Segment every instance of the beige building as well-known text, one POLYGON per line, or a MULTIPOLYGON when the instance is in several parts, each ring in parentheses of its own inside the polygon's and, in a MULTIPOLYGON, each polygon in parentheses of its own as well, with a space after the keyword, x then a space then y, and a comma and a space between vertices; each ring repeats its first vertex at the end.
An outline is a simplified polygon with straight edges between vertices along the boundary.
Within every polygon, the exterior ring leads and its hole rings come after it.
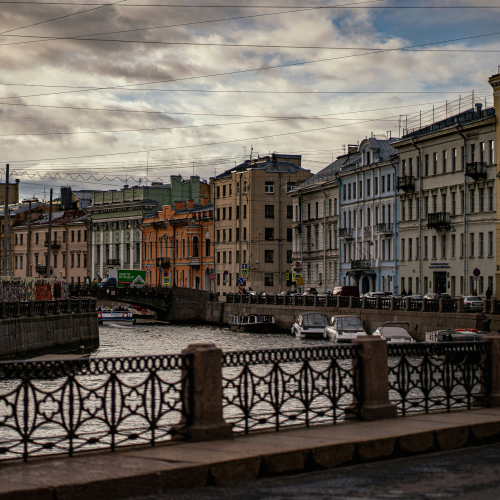
POLYGON ((289 192, 310 177, 311 173, 301 167, 301 155, 272 154, 273 155, 247 161, 211 179, 212 195, 214 202, 214 227, 215 289, 221 295, 238 292, 237 280, 240 276, 240 271, 245 265, 248 272, 245 287, 256 291, 275 292, 286 290, 286 273, 290 268, 292 261, 292 232, 293 202, 289 192))
POLYGON ((495 108, 483 109, 482 105, 469 99, 468 103, 460 102, 460 112, 407 134, 394 144, 400 156, 397 186, 399 193, 399 262, 400 290, 414 293, 445 292, 453 296, 472 294, 476 289, 478 295, 483 296, 489 286, 496 295, 497 287, 494 281, 496 261, 495 223, 497 206, 496 199, 496 175, 497 171, 495 150, 496 128, 495 108), (481 273, 475 281, 473 273, 475 269, 481 273))
MULTIPOLYGON (((61 278, 73 283, 84 283, 89 275, 89 246, 88 227, 89 217, 83 210, 73 210, 62 212, 52 212, 52 233, 51 244, 50 277, 61 278)), ((30 250, 28 256, 28 224, 26 220, 14 225, 12 229, 12 236, 13 276, 45 277, 46 273, 49 231, 49 214, 45 213, 40 218, 31 224, 31 233, 30 250)))

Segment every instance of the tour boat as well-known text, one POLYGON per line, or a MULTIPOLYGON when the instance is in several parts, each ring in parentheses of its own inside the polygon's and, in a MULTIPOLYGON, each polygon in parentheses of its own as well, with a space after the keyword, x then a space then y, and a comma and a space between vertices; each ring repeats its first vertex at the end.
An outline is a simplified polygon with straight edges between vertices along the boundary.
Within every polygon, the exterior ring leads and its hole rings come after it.
POLYGON ((244 315, 230 315, 229 320, 230 329, 238 331, 253 333, 271 333, 276 331, 276 325, 274 315, 250 314, 246 314, 244 315))
POLYGON ((135 324, 134 314, 128 311, 112 310, 97 310, 98 320, 98 324, 118 324, 122 325, 124 324, 131 325, 135 324))

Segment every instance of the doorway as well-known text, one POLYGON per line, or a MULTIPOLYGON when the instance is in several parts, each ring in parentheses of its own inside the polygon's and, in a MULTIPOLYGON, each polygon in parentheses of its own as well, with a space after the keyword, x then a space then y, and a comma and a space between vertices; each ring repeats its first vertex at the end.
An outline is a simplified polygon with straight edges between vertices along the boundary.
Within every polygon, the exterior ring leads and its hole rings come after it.
POLYGON ((195 279, 195 289, 200 289, 200 280, 199 276, 196 276, 195 279))
POLYGON ((434 272, 434 279, 433 277, 434 283, 434 293, 439 293, 437 292, 445 293, 447 292, 446 273, 447 272, 434 272))
POLYGON ((362 291, 361 289, 362 294, 364 294, 370 291, 370 287, 369 280, 368 276, 364 276, 362 279, 362 283, 361 285, 362 291))

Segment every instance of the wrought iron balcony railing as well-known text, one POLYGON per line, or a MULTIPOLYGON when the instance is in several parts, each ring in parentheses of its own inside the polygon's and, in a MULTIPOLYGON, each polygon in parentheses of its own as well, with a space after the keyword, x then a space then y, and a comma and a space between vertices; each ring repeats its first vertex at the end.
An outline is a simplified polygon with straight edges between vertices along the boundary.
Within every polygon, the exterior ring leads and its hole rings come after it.
POLYGON ((156 262, 157 267, 164 268, 168 268, 170 265, 170 259, 168 258, 158 258, 157 257, 156 262))
POLYGON ((428 213, 428 222, 427 226, 430 230, 432 228, 440 231, 441 229, 450 230, 451 228, 451 216, 449 212, 439 212, 435 213, 428 213))
POLYGON ((486 170, 486 162, 475 162, 471 163, 466 163, 466 175, 472 178, 476 181, 480 179, 486 179, 487 175, 486 170))
POLYGON ((351 269, 369 269, 372 267, 371 262, 372 261, 364 259, 362 260, 355 260, 351 261, 351 269))
POLYGON ((377 231, 378 233, 385 234, 392 234, 393 232, 393 224, 391 223, 379 223, 376 225, 377 231))
POLYGON ((403 192, 415 191, 415 177, 413 176, 404 175, 397 178, 397 189, 400 190, 405 191, 403 192))
MULTIPOLYGON (((35 267, 35 269, 36 273, 46 275, 47 271, 47 266, 39 264, 38 263, 35 267)), ((52 273, 52 267, 50 270, 50 273, 52 273)))
POLYGON ((347 239, 353 239, 354 235, 353 234, 353 230, 350 228, 340 228, 339 231, 339 237, 347 239))
MULTIPOLYGON (((61 246, 60 243, 53 241, 51 243, 51 249, 60 249, 61 246)), ((45 247, 48 247, 48 241, 45 241, 44 244, 45 247)))
POLYGON ((369 226, 364 228, 364 233, 365 237, 371 237, 371 233, 372 229, 371 226, 369 226))
POLYGON ((107 265, 120 265, 120 260, 118 259, 107 259, 106 261, 107 265))

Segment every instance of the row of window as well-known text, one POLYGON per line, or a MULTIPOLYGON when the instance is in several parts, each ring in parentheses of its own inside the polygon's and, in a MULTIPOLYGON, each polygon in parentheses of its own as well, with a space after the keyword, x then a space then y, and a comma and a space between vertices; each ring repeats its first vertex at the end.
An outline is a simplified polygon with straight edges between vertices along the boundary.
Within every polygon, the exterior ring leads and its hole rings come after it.
MULTIPOLYGON (((303 220, 319 219, 321 217, 319 210, 319 202, 315 202, 313 206, 311 203, 308 203, 307 208, 307 219, 303 220), (314 209, 315 207, 314 213, 311 209, 312 205, 314 209)), ((328 216, 337 215, 337 198, 332 199, 328 199, 328 216)), ((296 205, 295 221, 300 221, 300 206, 296 205)), ((290 210, 287 206, 287 218, 293 217, 293 210, 290 210)))
MULTIPOLYGON (((264 278, 264 285, 267 286, 273 286, 274 281, 273 278, 273 273, 265 273, 264 278)), ((232 286, 232 273, 228 273, 227 275, 222 275, 223 279, 222 281, 224 286, 232 286)), ((217 286, 221 286, 221 274, 217 274, 217 279, 216 277, 217 282, 217 286)), ((236 279, 238 276, 238 274, 236 274, 236 279)))
MULTIPOLYGON (((113 252, 113 245, 105 244, 104 247, 104 264, 106 264, 108 260, 114 258, 119 260, 121 258, 120 253, 120 244, 114 244, 114 251, 115 257, 112 256, 113 252)), ((124 248, 125 252, 124 258, 125 262, 123 263, 130 263, 131 255, 131 244, 127 243, 124 248)), ((100 266, 101 262, 101 245, 97 244, 96 247, 96 260, 95 264, 100 266)), ((139 242, 135 244, 135 257, 134 262, 140 262, 140 244, 139 242)))
MULTIPOLYGON (((375 176, 373 180, 373 195, 376 196, 379 194, 379 188, 381 193, 390 192, 395 186, 395 174, 386 174, 388 175, 375 176), (392 176, 392 182, 390 181, 392 176)), ((349 183, 343 183, 342 197, 344 201, 363 197, 363 181, 359 180, 356 185, 356 181, 349 183)), ((371 197, 371 179, 367 178, 365 183, 366 189, 366 197, 371 197)))
MULTIPOLYGON (((304 277, 307 283, 322 283, 323 273, 319 271, 319 264, 315 264, 315 268, 312 268, 311 264, 307 264, 307 271, 304 277)), ((337 262, 333 262, 329 261, 328 264, 328 271, 326 278, 327 283, 335 283, 337 279, 337 262)))
MULTIPOLYGON (((74 241, 81 242, 82 240, 82 232, 83 234, 83 241, 87 241, 87 230, 71 230, 70 235, 71 237, 70 242, 76 242, 74 241)), ((16 233, 14 236, 14 245, 24 245, 24 233, 18 234, 16 233)), ((39 238, 40 234, 45 234, 45 239, 44 241, 48 242, 48 232, 43 233, 35 232, 35 244, 39 244, 39 238)), ((53 231, 53 242, 57 244, 58 233, 57 231, 53 231)), ((66 242, 66 231, 62 231, 62 243, 66 242)))
MULTIPOLYGON (((459 251, 460 258, 464 258, 464 236, 461 232, 459 249, 457 249, 457 235, 453 234, 449 237, 448 235, 432 236, 430 240, 426 235, 423 241, 423 259, 435 259, 439 258, 444 259, 448 257, 448 253, 451 258, 456 258, 459 251), (429 242, 430 244, 430 253, 429 250, 429 242)), ((476 237, 475 233, 469 233, 468 258, 481 258, 494 256, 494 232, 485 233, 481 232, 476 237)), ((415 252, 413 245, 413 238, 401 238, 401 252, 400 257, 402 261, 407 260, 419 259, 418 250, 418 246, 419 238, 415 238, 415 252)))
MULTIPOLYGON (((175 250, 171 245, 168 247, 167 241, 159 240, 157 245, 152 242, 144 242, 144 260, 151 260, 157 257, 160 258, 173 258, 200 257, 200 244, 198 236, 194 236, 191 241, 189 238, 175 241, 175 250)), ((211 240, 207 238, 205 241, 205 257, 210 257, 211 253, 211 240)))
MULTIPOLYGON (((221 252, 217 252, 216 256, 216 260, 217 264, 232 264, 232 251, 223 251, 221 252)), ((275 250, 264 250, 264 263, 275 263, 275 250)), ((292 263, 292 250, 287 250, 287 263, 292 263)), ((239 251, 236 251, 236 263, 240 263, 240 256, 239 251)), ((243 252, 243 262, 246 262, 246 249, 243 252)))
MULTIPOLYGON (((232 182, 224 185, 216 187, 216 197, 221 199, 221 192, 223 198, 232 196, 232 182)), ((264 188, 264 192, 267 194, 274 194, 274 181, 265 181, 264 188)), ((286 188, 287 192, 292 191, 296 186, 296 182, 287 182, 286 188)), ((245 180, 243 183, 243 193, 246 194, 247 192, 247 183, 245 180)), ((240 195, 240 184, 238 181, 237 186, 237 194, 240 195)))
MULTIPOLYGON (((433 288, 432 283, 432 277, 423 277, 423 292, 420 291, 420 284, 418 276, 415 279, 416 290, 413 290, 413 284, 414 282, 412 277, 401 277, 401 291, 407 291, 408 294, 417 293, 415 294, 425 293, 423 294, 429 293, 433 290, 437 290, 437 286, 433 288), (406 289, 406 285, 408 285, 408 289, 406 289)), ((460 287, 457 291, 457 281, 456 276, 451 276, 449 283, 449 291, 447 287, 442 287, 447 289, 439 290, 444 293, 448 291, 453 298, 458 293, 462 295, 464 294, 464 277, 460 275, 460 281, 459 283, 460 287)), ((475 289, 478 294, 483 295, 486 291, 485 287, 486 285, 486 277, 480 276, 479 280, 475 281, 473 276, 469 276, 469 293, 472 293, 475 289)), ((487 287, 493 290, 493 276, 487 276, 487 287)))
MULTIPOLYGON (((87 268, 87 254, 85 253, 79 254, 70 253, 70 267, 72 268, 76 267, 78 268, 82 267, 87 268)), ((14 269, 23 269, 24 255, 14 255, 14 269)), ((58 255, 53 253, 53 267, 56 268, 58 267, 58 255)), ((66 255, 64 252, 62 255, 62 267, 65 268, 67 263, 66 260, 66 255)), ((36 265, 39 265, 38 259, 40 254, 34 254, 35 261, 36 265)), ((47 255, 45 255, 45 261, 47 261, 47 255)), ((27 263, 27 256, 26 261, 27 263)))

